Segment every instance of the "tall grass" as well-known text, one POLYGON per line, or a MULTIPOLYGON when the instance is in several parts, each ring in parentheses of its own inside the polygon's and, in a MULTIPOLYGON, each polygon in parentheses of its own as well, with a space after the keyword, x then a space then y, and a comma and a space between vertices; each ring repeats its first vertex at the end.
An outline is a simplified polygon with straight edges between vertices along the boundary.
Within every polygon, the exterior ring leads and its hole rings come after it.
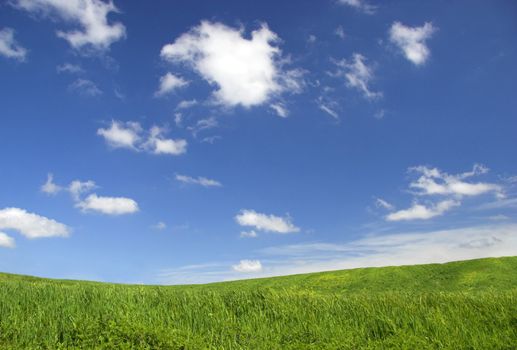
POLYGON ((517 349, 517 289, 496 290, 492 288, 475 291, 422 291, 417 289, 392 291, 378 289, 349 293, 307 288, 295 284, 275 288, 256 285, 257 281, 248 281, 254 288, 236 288, 247 283, 183 287, 134 286, 3 277, 0 281, 0 348, 15 349, 390 349, 517 349))

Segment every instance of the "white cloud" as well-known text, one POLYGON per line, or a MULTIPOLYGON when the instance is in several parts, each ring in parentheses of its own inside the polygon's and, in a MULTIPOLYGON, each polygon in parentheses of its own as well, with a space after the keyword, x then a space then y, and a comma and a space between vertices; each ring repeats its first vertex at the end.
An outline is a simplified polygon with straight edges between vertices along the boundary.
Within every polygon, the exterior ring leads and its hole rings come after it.
POLYGON ((311 34, 311 36, 310 34, 307 40, 309 44, 313 44, 317 41, 317 37, 315 35, 311 34))
POLYGON ((141 146, 145 149, 155 154, 159 154, 180 155, 186 153, 187 141, 180 139, 175 140, 173 139, 168 139, 163 137, 164 129, 155 126, 150 129, 150 134, 146 142, 141 146))
POLYGON ((298 232, 301 230, 293 224, 289 216, 285 217, 281 217, 259 213, 253 210, 242 210, 239 214, 235 216, 235 219, 239 225, 244 226, 249 226, 254 227, 258 230, 269 232, 279 233, 283 234, 288 233, 298 232))
POLYGON ((509 217, 505 215, 500 214, 496 215, 493 215, 488 217, 489 220, 496 221, 503 221, 510 220, 510 217, 509 217))
POLYGON ((14 248, 15 246, 15 241, 13 238, 2 232, 0 232, 0 247, 9 248, 14 248))
POLYGON ((191 131, 194 137, 197 137, 197 134, 202 131, 212 129, 218 127, 218 122, 216 118, 214 117, 210 117, 202 119, 201 119, 196 122, 195 125, 188 127, 187 129, 191 131))
POLYGON ((158 230, 163 230, 167 228, 167 225, 163 222, 161 221, 152 226, 153 229, 158 230))
POLYGON ((97 187, 94 181, 89 180, 84 182, 83 182, 79 180, 73 180, 68 187, 68 190, 75 201, 79 201, 82 194, 87 193, 96 188, 97 187))
POLYGON ((498 199, 498 200, 487 203, 482 204, 476 209, 481 210, 492 210, 496 209, 513 208, 517 208, 517 198, 507 198, 503 199, 498 199))
POLYGON ((235 265, 232 265, 233 270, 237 272, 244 273, 254 273, 262 271, 262 265, 260 261, 258 260, 240 260, 239 264, 235 265))
POLYGON ((179 112, 176 112, 174 115, 174 121, 177 127, 182 127, 183 118, 183 114, 179 112))
POLYGON ((391 27, 389 32, 390 40, 393 43, 402 50, 406 58, 414 64, 418 66, 424 64, 427 60, 429 58, 430 52, 426 44, 426 40, 430 38, 436 29, 430 22, 426 22, 422 27, 409 27, 404 25, 399 22, 394 22, 391 27))
POLYGON ((155 96, 158 97, 163 96, 179 88, 187 86, 189 82, 178 76, 172 74, 169 72, 160 78, 160 85, 158 91, 155 92, 155 96))
POLYGON ((56 194, 62 190, 62 188, 54 183, 53 180, 53 175, 54 174, 50 173, 47 176, 47 181, 40 187, 41 191, 47 194, 52 195, 56 194))
POLYGON ((386 114, 386 111, 383 109, 379 109, 381 110, 376 111, 374 115, 374 118, 379 120, 384 118, 386 114))
POLYGON ((395 208, 392 204, 381 198, 376 198, 375 203, 376 206, 380 208, 382 208, 388 210, 392 210, 395 208))
POLYGON ((371 67, 366 64, 366 59, 362 54, 354 53, 351 60, 343 60, 335 62, 338 67, 338 71, 335 75, 345 77, 348 87, 354 88, 362 92, 363 96, 369 99, 374 99, 382 97, 382 93, 371 91, 369 84, 374 79, 373 70, 371 67))
POLYGON ((289 112, 285 107, 283 104, 279 103, 275 103, 270 105, 270 107, 274 110, 277 115, 283 118, 285 118, 288 116, 289 112))
POLYGON ((346 5, 351 7, 366 14, 373 14, 375 13, 377 8, 366 1, 364 0, 336 0, 341 4, 346 5))
POLYGON ((130 214, 140 211, 137 202, 132 199, 124 197, 103 197, 96 194, 91 194, 83 200, 75 204, 77 207, 86 212, 89 211, 93 211, 109 215, 117 215, 130 214))
POLYGON ((84 73, 84 72, 83 68, 79 65, 68 63, 64 63, 60 65, 59 64, 56 68, 56 71, 59 73, 66 73, 75 74, 84 73))
POLYGON ((111 44, 125 37, 125 26, 119 22, 108 23, 108 15, 111 13, 118 13, 118 10, 112 1, 90 0, 12 0, 12 4, 17 8, 24 10, 30 13, 40 14, 59 18, 65 22, 80 26, 80 30, 77 29, 69 31, 57 31, 57 36, 66 40, 73 48, 78 49, 86 48, 96 50, 105 50, 109 48, 111 44))
POLYGON ((15 208, 6 208, 0 210, 0 230, 14 230, 31 239, 45 237, 54 237, 58 236, 65 237, 69 235, 69 228, 65 225, 54 220, 32 213, 27 212, 23 209, 15 208))
POLYGON ((203 138, 201 141, 203 143, 213 144, 218 140, 222 139, 222 137, 217 135, 213 136, 211 136, 203 138))
POLYGON ((118 148, 128 148, 136 150, 136 145, 140 140, 140 134, 142 131, 142 129, 138 123, 134 122, 127 122, 125 123, 117 121, 112 121, 110 127, 105 129, 101 128, 97 130, 97 134, 104 137, 106 141, 111 147, 118 148))
POLYGON ((240 233, 240 237, 243 238, 254 238, 258 237, 258 235, 255 230, 251 230, 249 231, 241 231, 240 233))
POLYGON ((50 173, 46 184, 42 188, 46 186, 50 183, 53 186, 55 186, 61 190, 64 189, 69 192, 74 202, 76 207, 80 209, 84 212, 95 211, 105 214, 114 215, 128 214, 136 212, 139 210, 137 202, 132 199, 124 197, 110 197, 98 196, 95 192, 84 199, 82 199, 84 194, 90 192, 98 187, 93 180, 84 181, 74 180, 66 188, 57 185, 52 182, 52 176, 50 173))
MULTIPOLYGON (((254 252, 263 264, 262 271, 256 273, 253 277, 265 277, 367 267, 425 264, 482 258, 517 255, 517 224, 500 224, 495 225, 467 227, 444 230, 413 232, 401 232, 378 235, 369 234, 360 239, 343 243, 314 242, 270 247, 254 252)), ((228 271, 228 263, 219 262, 194 265, 164 270, 159 273, 158 278, 159 283, 205 283, 218 281, 242 279, 242 275, 236 271, 228 271)))
MULTIPOLYGON (((454 175, 446 173, 436 168, 432 168, 425 166, 418 166, 409 168, 409 172, 421 174, 420 176, 409 184, 409 188, 416 191, 413 192, 414 197, 414 203, 410 208, 393 212, 387 215, 385 219, 389 221, 416 220, 425 220, 442 215, 453 208, 462 205, 461 200, 465 197, 471 197, 478 196, 489 193, 493 193, 500 203, 506 197, 503 187, 497 184, 480 182, 468 182, 466 179, 488 173, 489 169, 482 165, 475 164, 471 171, 466 172, 454 175), (418 201, 423 197, 432 198, 433 202, 438 196, 444 198, 434 203, 422 204, 418 201)), ((378 198, 377 204, 383 206, 389 210, 394 210, 382 205, 378 198)))
POLYGON ((415 219, 424 220, 431 219, 431 218, 442 215, 447 211, 461 204, 459 201, 451 200, 445 200, 439 202, 435 205, 431 206, 430 207, 415 203, 412 207, 406 209, 391 213, 386 216, 386 221, 398 221, 417 220, 415 219))
POLYGON ((175 174, 175 179, 180 182, 187 184, 192 184, 199 185, 205 187, 221 187, 222 185, 221 183, 215 180, 210 179, 203 177, 198 177, 196 178, 184 175, 179 174, 175 174))
POLYGON ((501 186, 496 184, 479 182, 477 183, 471 183, 464 180, 467 178, 487 173, 489 169, 476 163, 471 171, 455 175, 451 175, 441 171, 436 168, 431 168, 424 166, 410 167, 410 171, 422 174, 417 180, 410 183, 410 188, 417 189, 419 195, 445 195, 468 196, 476 196, 490 192, 495 193, 497 197, 503 198, 504 194, 501 186))
POLYGON ((147 151, 154 154, 162 154, 179 155, 185 153, 187 148, 187 141, 182 139, 169 139, 164 137, 165 129, 155 126, 151 127, 149 131, 145 132, 138 122, 128 122, 112 121, 109 128, 101 128, 97 130, 97 134, 103 137, 108 144, 114 148, 127 148, 136 151, 147 151))
POLYGON ((18 44, 14 37, 14 29, 5 27, 0 32, 0 55, 9 58, 15 59, 19 61, 25 61, 27 54, 27 50, 18 44))
POLYGON ((346 35, 343 27, 341 25, 336 28, 335 33, 339 38, 344 39, 345 39, 346 35))
POLYGON ((444 230, 421 232, 397 233, 370 236, 343 244, 325 243, 310 243, 266 248, 261 252, 266 255, 283 256, 285 261, 268 273, 272 275, 292 273, 302 273, 341 269, 396 265, 407 265, 435 263, 491 257, 506 256, 517 256, 517 225, 513 224, 503 225, 478 226, 444 230), (302 260, 302 264, 297 265, 293 262, 302 260))
POLYGON ((176 108, 178 110, 191 108, 192 107, 198 103, 196 99, 191 99, 193 100, 183 100, 179 102, 176 108))
POLYGON ((103 91, 99 89, 95 83, 90 80, 86 79, 78 78, 80 79, 77 79, 68 86, 69 90, 72 91, 76 92, 82 96, 93 97, 103 94, 103 91))
POLYGON ((321 97, 319 97, 316 101, 316 103, 319 109, 326 113, 335 119, 339 121, 340 120, 339 115, 336 111, 335 109, 336 107, 337 109, 338 105, 335 101, 325 101, 325 99, 321 97))
POLYGON ((281 51, 275 44, 279 41, 277 35, 264 24, 258 29, 252 32, 250 40, 244 36, 244 30, 232 28, 220 23, 214 23, 207 21, 202 21, 200 25, 194 27, 188 32, 181 35, 172 43, 163 46, 161 53, 162 58, 171 62, 183 62, 188 64, 204 79, 210 84, 217 86, 214 96, 216 101, 225 106, 231 107, 239 105, 246 107, 250 107, 262 104, 284 91, 296 92, 300 87, 299 76, 296 71, 284 71, 282 66, 281 51))

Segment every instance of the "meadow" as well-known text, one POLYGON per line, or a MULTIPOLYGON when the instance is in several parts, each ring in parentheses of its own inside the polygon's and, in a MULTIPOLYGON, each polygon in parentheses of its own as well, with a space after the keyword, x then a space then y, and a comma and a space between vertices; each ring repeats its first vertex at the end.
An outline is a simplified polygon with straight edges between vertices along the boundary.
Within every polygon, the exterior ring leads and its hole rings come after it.
POLYGON ((0 273, 0 349, 509 349, 517 349, 517 257, 505 257, 426 265, 357 269, 199 285, 177 286, 153 286, 113 284, 81 281, 56 280, 0 273))

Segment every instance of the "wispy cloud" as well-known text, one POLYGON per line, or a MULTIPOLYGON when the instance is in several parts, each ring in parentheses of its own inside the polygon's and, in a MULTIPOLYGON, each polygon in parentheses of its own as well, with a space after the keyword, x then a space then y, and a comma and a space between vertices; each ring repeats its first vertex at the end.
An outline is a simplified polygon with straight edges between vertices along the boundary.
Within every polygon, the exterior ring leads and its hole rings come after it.
POLYGON ((78 78, 80 79, 77 79, 69 85, 68 89, 71 91, 78 93, 80 95, 89 97, 93 97, 98 96, 103 94, 103 91, 99 88, 97 86, 93 81, 86 79, 78 78))
POLYGON ((443 200, 431 206, 427 206, 417 203, 413 204, 410 208, 401 210, 391 213, 386 216, 386 221, 397 221, 420 220, 425 220, 433 218, 442 215, 447 211, 451 209, 460 205, 461 203, 455 200, 443 200))
POLYGON ((68 31, 57 31, 57 36, 64 39, 75 49, 86 49, 98 51, 102 51, 108 49, 111 44, 125 37, 126 33, 124 25, 119 22, 109 23, 108 18, 109 14, 119 12, 117 8, 112 1, 107 2, 100 0, 12 0, 10 2, 14 7, 32 14, 36 14, 53 19, 57 18, 67 23, 80 27, 81 30, 75 29, 68 31))
MULTIPOLYGON (((417 178, 410 182, 409 186, 409 190, 414 196, 412 206, 408 208, 389 213, 385 218, 388 221, 426 220, 442 215, 448 211, 462 204, 462 200, 466 197, 474 197, 492 193, 501 203, 506 196, 502 185, 485 182, 475 182, 469 181, 470 178, 485 174, 490 170, 483 165, 475 164, 471 171, 457 174, 449 174, 438 169, 425 166, 418 166, 409 168, 410 174, 419 174, 417 178), (426 203, 420 203, 423 198, 426 203)), ((389 210, 394 210, 385 206, 377 198, 376 205, 380 205, 389 210)))
POLYGON ((80 66, 81 65, 68 63, 65 63, 61 64, 56 67, 56 71, 59 73, 63 73, 76 74, 84 73, 84 69, 80 66))
POLYGON ((17 60, 21 62, 25 61, 28 51, 17 42, 14 37, 15 31, 11 28, 6 27, 0 30, 0 55, 9 58, 17 60))
POLYGON ((336 76, 345 77, 347 86, 359 90, 366 99, 376 99, 382 97, 382 93, 378 92, 372 91, 369 85, 374 78, 373 68, 366 63, 366 58, 362 55, 358 53, 354 53, 351 59, 348 60, 344 59, 340 61, 336 61, 335 63, 338 69, 334 75, 336 76))
MULTIPOLYGON (((444 230, 394 233, 379 235, 368 235, 363 238, 343 243, 312 242, 289 245, 273 246, 255 251, 253 260, 260 261, 261 271, 255 272, 252 277, 265 277, 355 268, 436 263, 480 258, 517 255, 517 224, 500 224, 494 225, 466 227, 444 230)), ((169 269, 160 271, 157 276, 157 282, 168 284, 201 283, 241 279, 243 275, 228 266, 236 266, 226 262, 216 262, 169 269)))
POLYGON ((338 3, 344 5, 351 7, 357 10, 366 14, 373 14, 376 12, 377 8, 376 6, 370 4, 365 0, 337 0, 338 3))
POLYGON ((222 184, 218 181, 211 179, 210 179, 203 177, 198 177, 196 178, 184 175, 179 174, 175 174, 175 179, 180 182, 186 184, 190 184, 199 185, 205 187, 222 187, 222 184))

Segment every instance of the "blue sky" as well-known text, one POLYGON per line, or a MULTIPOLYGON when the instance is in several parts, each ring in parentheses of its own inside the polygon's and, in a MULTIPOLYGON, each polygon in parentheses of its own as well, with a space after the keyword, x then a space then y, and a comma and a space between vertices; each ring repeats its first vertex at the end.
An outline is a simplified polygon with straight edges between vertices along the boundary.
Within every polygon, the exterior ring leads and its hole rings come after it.
POLYGON ((439 262, 490 256, 517 255, 517 136, 517 41, 517 5, 511 1, 393 1, 389 3, 357 0, 279 2, 223 1, 156 2, 83 0, 11 0, 0 3, 0 94, 1 98, 0 157, 0 271, 51 277, 135 283, 194 283, 356 267, 439 262))

